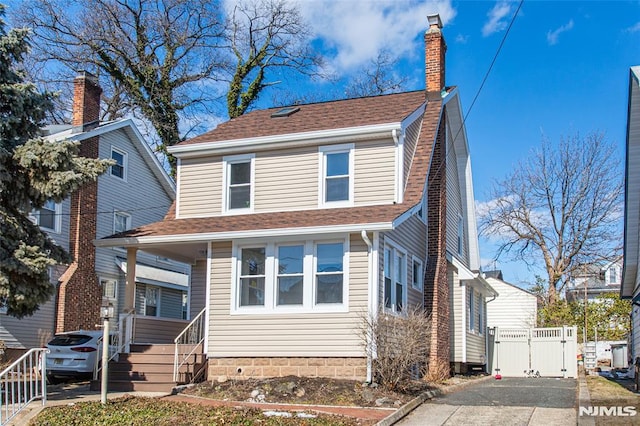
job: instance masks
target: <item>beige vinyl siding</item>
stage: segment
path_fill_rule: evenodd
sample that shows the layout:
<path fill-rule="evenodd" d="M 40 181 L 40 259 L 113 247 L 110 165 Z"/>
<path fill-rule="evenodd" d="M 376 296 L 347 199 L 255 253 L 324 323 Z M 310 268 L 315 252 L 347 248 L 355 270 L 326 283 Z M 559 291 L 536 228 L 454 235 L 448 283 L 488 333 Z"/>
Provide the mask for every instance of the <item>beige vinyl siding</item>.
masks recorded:
<path fill-rule="evenodd" d="M 378 141 L 356 144 L 355 153 L 354 203 L 356 206 L 376 204 L 392 203 L 395 198 L 395 148 L 393 140 Z"/>
<path fill-rule="evenodd" d="M 466 333 L 466 325 L 463 321 L 466 306 L 464 298 L 465 291 L 465 287 L 461 286 L 456 269 L 452 265 L 448 264 L 447 272 L 450 289 L 450 324 L 451 362 L 462 362 L 463 356 L 463 333 Z"/>
<path fill-rule="evenodd" d="M 212 357 L 258 357 L 285 356 L 289 357 L 324 356 L 364 356 L 356 330 L 360 313 L 367 310 L 367 250 L 359 235 L 352 235 L 350 241 L 349 269 L 351 275 L 349 279 L 349 313 L 246 314 L 230 315 L 230 301 L 232 285 L 231 278 L 231 243 L 217 243 L 213 244 L 212 267 L 211 315 L 209 326 L 209 334 L 208 355 Z"/>
<path fill-rule="evenodd" d="M 404 188 L 406 184 L 417 144 L 417 142 L 422 123 L 422 115 L 420 118 L 416 120 L 407 127 L 405 135 L 404 148 L 404 171 L 403 182 L 402 187 Z"/>
<path fill-rule="evenodd" d="M 426 267 L 426 225 L 421 221 L 417 215 L 413 215 L 401 224 L 394 230 L 384 234 L 384 238 L 388 238 L 401 248 L 407 251 L 407 301 L 409 306 L 423 305 L 424 301 L 423 292 L 412 288 L 413 273 L 412 262 L 412 255 L 421 260 L 423 264 L 423 273 Z M 380 257 L 380 295 L 379 299 L 382 306 L 384 302 L 384 246 L 382 243 Z"/>
<path fill-rule="evenodd" d="M 255 160 L 255 212 L 265 211 L 297 210 L 317 208 L 318 202 L 319 155 L 317 147 L 300 148 L 261 153 L 257 153 Z"/>
<path fill-rule="evenodd" d="M 222 201 L 223 191 L 222 184 L 223 174 L 221 157 L 217 156 L 210 156 L 206 157 L 192 158 L 181 160 L 180 169 L 180 178 L 178 184 L 178 201 L 179 217 L 184 218 L 191 217 L 220 215 L 222 208 Z"/>
<path fill-rule="evenodd" d="M 454 145 L 450 134 L 448 134 L 447 141 L 446 174 L 447 201 L 446 216 L 447 223 L 446 230 L 446 238 L 447 250 L 454 255 L 466 265 L 468 266 L 465 240 L 467 239 L 466 230 L 463 236 L 463 250 L 462 255 L 458 254 L 458 224 L 460 215 L 463 213 L 462 202 L 462 194 L 460 186 L 460 181 L 458 173 L 457 160 Z"/>
<path fill-rule="evenodd" d="M 497 279 L 491 278 L 486 279 L 498 294 L 498 297 L 487 303 L 487 327 L 516 328 L 531 328 L 536 326 L 537 300 L 535 296 L 521 289 Z"/>
<path fill-rule="evenodd" d="M 191 285 L 190 302 L 190 318 L 193 319 L 205 307 L 206 301 L 206 274 L 207 260 L 198 260 L 191 270 L 190 285 Z"/>

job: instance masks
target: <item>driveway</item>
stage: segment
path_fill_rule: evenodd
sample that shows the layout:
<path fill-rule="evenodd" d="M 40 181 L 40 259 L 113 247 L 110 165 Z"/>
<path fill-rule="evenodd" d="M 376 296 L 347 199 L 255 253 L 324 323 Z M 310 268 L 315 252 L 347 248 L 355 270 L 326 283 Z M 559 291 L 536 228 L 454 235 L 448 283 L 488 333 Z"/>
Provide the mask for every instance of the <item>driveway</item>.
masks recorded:
<path fill-rule="evenodd" d="M 424 403 L 397 424 L 404 426 L 445 425 L 449 426 L 460 425 L 542 425 L 546 426 L 565 425 L 576 425 L 577 417 L 577 379 L 529 378 L 504 378 L 500 380 L 485 380 L 454 393 L 437 397 Z"/>

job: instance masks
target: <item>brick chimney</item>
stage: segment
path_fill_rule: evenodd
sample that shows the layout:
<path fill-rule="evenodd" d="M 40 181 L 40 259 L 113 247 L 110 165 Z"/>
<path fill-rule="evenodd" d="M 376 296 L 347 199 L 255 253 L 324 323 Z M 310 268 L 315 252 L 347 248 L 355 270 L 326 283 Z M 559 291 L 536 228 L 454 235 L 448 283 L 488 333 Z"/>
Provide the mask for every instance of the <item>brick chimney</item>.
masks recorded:
<path fill-rule="evenodd" d="M 102 300 L 102 292 L 95 269 L 96 251 L 93 241 L 97 234 L 97 208 L 98 186 L 97 180 L 86 183 L 73 193 L 70 198 L 69 251 L 74 261 L 60 280 L 56 308 L 56 332 L 70 331 L 79 329 L 92 330 L 100 323 L 100 307 Z M 99 122 L 101 88 L 98 85 L 96 77 L 87 72 L 82 72 L 74 80 L 74 92 L 72 125 L 76 133 L 88 131 L 98 126 Z M 79 153 L 81 157 L 97 159 L 99 155 L 100 135 L 81 140 Z"/>
<path fill-rule="evenodd" d="M 425 64 L 426 92 L 428 98 L 440 99 L 442 90 L 445 88 L 445 62 L 446 44 L 442 34 L 442 22 L 439 15 L 428 15 L 429 28 L 426 32 L 424 37 L 425 41 Z"/>
<path fill-rule="evenodd" d="M 86 131 L 99 125 L 100 105 L 100 98 L 102 91 L 98 84 L 97 78 L 92 74 L 86 71 L 82 71 L 74 80 L 74 91 L 72 113 L 72 125 L 80 131 Z"/>

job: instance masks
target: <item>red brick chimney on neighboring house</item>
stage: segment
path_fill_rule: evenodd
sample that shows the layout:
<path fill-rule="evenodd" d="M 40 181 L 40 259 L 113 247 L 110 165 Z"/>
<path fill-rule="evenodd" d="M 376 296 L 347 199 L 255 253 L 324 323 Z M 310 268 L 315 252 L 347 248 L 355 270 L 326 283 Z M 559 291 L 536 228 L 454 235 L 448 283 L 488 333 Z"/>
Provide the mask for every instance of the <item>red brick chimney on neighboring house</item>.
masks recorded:
<path fill-rule="evenodd" d="M 425 59 L 426 87 L 427 97 L 430 99 L 436 98 L 437 99 L 441 98 L 441 93 L 445 86 L 445 62 L 446 44 L 442 34 L 442 22 L 439 15 L 428 15 L 429 28 L 426 32 L 424 37 L 425 41 Z"/>
<path fill-rule="evenodd" d="M 99 312 L 102 299 L 102 293 L 95 270 L 95 248 L 92 241 L 96 238 L 97 204 L 97 182 L 93 181 L 84 185 L 71 195 L 71 204 L 69 238 L 69 251 L 74 261 L 59 281 L 56 318 L 56 332 L 69 331 L 81 329 L 95 329 L 100 322 Z M 96 77 L 87 72 L 81 72 L 74 80 L 74 90 L 72 123 L 77 134 L 99 126 L 100 101 L 101 89 L 98 85 Z M 88 158 L 99 158 L 99 136 L 81 140 L 80 156 Z"/>

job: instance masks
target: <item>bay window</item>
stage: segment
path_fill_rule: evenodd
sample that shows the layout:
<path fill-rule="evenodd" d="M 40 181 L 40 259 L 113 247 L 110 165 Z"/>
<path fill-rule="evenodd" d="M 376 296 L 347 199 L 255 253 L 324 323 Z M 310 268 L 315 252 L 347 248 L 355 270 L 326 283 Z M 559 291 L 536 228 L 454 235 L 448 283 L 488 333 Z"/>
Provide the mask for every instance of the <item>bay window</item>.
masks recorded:
<path fill-rule="evenodd" d="M 263 313 L 276 312 L 293 312 L 344 311 L 347 306 L 347 256 L 348 248 L 346 240 L 277 242 L 267 241 L 260 245 L 234 247 L 235 269 L 235 290 L 232 299 L 232 313 L 257 312 Z"/>

